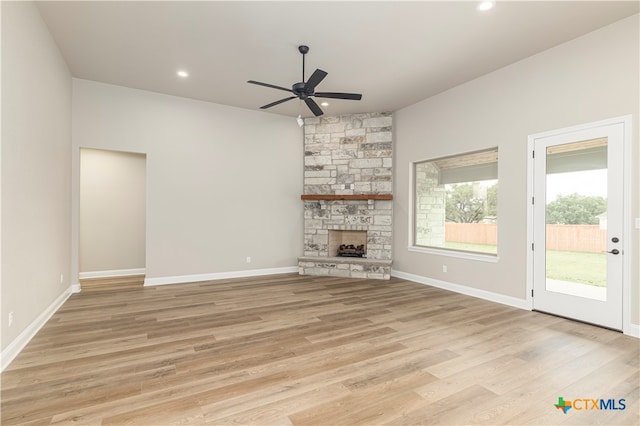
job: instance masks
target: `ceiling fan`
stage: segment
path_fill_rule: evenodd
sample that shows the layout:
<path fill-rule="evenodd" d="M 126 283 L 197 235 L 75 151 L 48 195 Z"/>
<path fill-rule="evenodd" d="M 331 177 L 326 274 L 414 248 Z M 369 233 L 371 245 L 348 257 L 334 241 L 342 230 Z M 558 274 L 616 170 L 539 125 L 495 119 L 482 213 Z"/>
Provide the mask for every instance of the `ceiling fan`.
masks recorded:
<path fill-rule="evenodd" d="M 294 83 L 291 89 L 266 83 L 250 80 L 247 82 L 249 83 L 277 89 L 289 92 L 294 95 L 268 104 L 260 107 L 262 109 L 266 109 L 290 100 L 297 98 L 304 100 L 306 104 L 315 116 L 321 116 L 323 112 L 316 102 L 311 97 L 324 98 L 344 99 L 351 100 L 361 100 L 362 95 L 353 93 L 321 92 L 315 92 L 316 86 L 326 77 L 328 73 L 319 69 L 315 70 L 306 82 L 304 81 L 305 71 L 305 56 L 309 50 L 309 46 L 302 45 L 297 48 L 303 56 L 302 67 L 302 82 Z"/>

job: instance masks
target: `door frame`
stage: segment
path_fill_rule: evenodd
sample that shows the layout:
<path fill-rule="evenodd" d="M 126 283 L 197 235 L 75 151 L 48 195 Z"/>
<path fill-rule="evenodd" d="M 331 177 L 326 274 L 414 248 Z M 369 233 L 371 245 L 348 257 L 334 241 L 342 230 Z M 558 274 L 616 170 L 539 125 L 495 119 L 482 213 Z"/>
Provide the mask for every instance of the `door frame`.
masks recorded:
<path fill-rule="evenodd" d="M 622 332 L 639 338 L 637 329 L 632 325 L 630 317 L 632 300 L 630 296 L 631 282 L 631 261 L 633 257 L 631 240 L 632 220 L 632 194 L 631 190 L 632 170 L 632 114 L 622 116 L 529 135 L 527 150 L 527 247 L 526 302 L 530 311 L 534 309 L 533 303 L 534 257 L 533 253 L 534 231 L 534 206 L 532 202 L 534 194 L 534 160 L 533 156 L 535 140 L 540 138 L 565 134 L 608 125 L 623 124 L 623 196 L 622 205 L 623 214 L 622 235 L 623 233 L 622 249 L 624 253 L 623 259 L 622 284 L 623 288 L 622 297 Z"/>

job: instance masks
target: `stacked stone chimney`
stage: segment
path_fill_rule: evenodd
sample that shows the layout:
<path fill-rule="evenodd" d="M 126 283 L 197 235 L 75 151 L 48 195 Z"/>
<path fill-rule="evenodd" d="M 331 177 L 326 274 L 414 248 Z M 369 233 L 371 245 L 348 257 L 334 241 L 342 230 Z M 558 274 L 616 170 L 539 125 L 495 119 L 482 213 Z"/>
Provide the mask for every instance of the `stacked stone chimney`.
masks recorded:
<path fill-rule="evenodd" d="M 392 115 L 388 113 L 367 113 L 329 117 L 306 118 L 304 128 L 305 157 L 304 182 L 304 255 L 299 258 L 299 274 L 389 279 L 392 259 L 392 151 Z M 354 258 L 329 256 L 329 231 L 366 231 L 366 258 Z"/>

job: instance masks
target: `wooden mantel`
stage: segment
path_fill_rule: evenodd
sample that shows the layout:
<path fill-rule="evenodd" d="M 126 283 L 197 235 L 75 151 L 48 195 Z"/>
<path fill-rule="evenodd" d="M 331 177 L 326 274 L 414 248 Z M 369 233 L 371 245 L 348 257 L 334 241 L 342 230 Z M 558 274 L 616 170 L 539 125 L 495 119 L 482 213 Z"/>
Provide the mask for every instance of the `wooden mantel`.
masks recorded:
<path fill-rule="evenodd" d="M 393 200 L 393 194 L 352 194 L 346 195 L 324 194 L 303 194 L 300 199 L 305 200 Z"/>

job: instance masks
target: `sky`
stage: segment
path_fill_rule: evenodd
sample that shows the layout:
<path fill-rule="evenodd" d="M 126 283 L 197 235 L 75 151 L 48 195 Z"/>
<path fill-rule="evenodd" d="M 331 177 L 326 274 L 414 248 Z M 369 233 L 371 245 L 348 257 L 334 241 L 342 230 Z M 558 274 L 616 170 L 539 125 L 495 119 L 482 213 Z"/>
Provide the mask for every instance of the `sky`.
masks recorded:
<path fill-rule="evenodd" d="M 599 170 L 593 170 L 552 174 L 547 175 L 547 187 L 546 198 L 548 203 L 554 200 L 560 195 L 566 196 L 575 193 L 588 196 L 600 196 L 606 199 L 607 195 L 607 169 L 601 169 Z"/>

